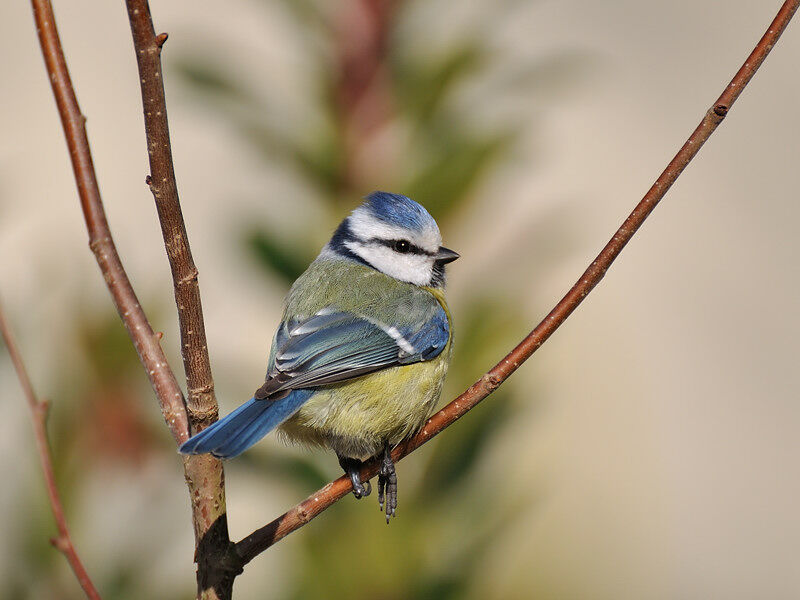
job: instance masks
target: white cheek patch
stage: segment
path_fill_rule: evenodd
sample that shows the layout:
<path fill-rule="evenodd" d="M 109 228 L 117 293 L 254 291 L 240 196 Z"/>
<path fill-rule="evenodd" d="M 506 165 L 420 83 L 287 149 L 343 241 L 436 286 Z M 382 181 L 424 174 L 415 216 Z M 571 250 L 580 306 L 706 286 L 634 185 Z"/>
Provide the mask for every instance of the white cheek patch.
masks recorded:
<path fill-rule="evenodd" d="M 433 267 L 433 258 L 427 256 L 410 253 L 406 254 L 400 254 L 385 246 L 374 244 L 365 244 L 355 241 L 348 241 L 344 244 L 349 250 L 363 259 L 379 271 L 397 279 L 421 286 L 430 283 Z"/>

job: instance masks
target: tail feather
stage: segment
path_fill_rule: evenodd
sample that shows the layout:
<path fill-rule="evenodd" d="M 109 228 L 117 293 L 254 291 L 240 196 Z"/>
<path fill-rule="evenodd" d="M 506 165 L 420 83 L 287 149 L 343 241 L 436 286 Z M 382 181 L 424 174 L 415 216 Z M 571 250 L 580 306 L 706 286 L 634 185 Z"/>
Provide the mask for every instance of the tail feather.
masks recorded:
<path fill-rule="evenodd" d="M 312 390 L 295 390 L 286 397 L 276 401 L 251 399 L 226 416 L 183 443 L 178 451 L 184 454 L 195 454 L 210 453 L 219 458 L 231 458 L 239 455 L 284 421 L 293 415 L 312 394 Z"/>

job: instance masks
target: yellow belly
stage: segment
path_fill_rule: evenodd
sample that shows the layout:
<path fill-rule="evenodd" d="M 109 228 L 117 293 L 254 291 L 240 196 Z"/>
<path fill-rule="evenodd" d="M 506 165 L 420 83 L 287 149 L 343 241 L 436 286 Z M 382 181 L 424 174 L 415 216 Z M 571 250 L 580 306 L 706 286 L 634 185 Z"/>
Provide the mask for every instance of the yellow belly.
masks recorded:
<path fill-rule="evenodd" d="M 340 455 L 364 460 L 379 453 L 386 441 L 393 445 L 419 429 L 433 411 L 440 396 L 450 356 L 450 343 L 434 360 L 389 368 L 343 383 L 320 388 L 301 408 L 294 416 L 281 425 L 280 430 L 290 441 L 306 444 L 328 446 Z"/>
<path fill-rule="evenodd" d="M 445 311 L 450 327 L 450 337 L 444 350 L 432 360 L 389 368 L 335 385 L 320 387 L 298 412 L 279 427 L 279 431 L 287 440 L 303 444 L 329 447 L 341 456 L 365 460 L 379 453 L 387 441 L 393 445 L 419 430 L 434 410 L 440 397 L 445 376 L 451 358 L 453 334 L 451 317 L 442 289 L 424 288 L 433 295 Z"/>

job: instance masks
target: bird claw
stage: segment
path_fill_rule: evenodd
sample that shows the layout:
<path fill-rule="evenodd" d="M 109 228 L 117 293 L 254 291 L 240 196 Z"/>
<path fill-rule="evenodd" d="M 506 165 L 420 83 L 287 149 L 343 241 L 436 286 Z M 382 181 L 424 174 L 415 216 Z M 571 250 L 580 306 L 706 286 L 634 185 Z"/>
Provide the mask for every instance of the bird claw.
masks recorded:
<path fill-rule="evenodd" d="M 362 483 L 359 472 L 362 465 L 360 460 L 339 456 L 339 461 L 341 466 L 350 479 L 353 487 L 353 494 L 357 500 L 370 495 L 372 490 L 370 481 Z"/>
<path fill-rule="evenodd" d="M 372 490 L 371 486 L 371 482 L 368 481 L 363 483 L 357 477 L 357 481 L 353 481 L 353 494 L 357 500 L 370 495 Z"/>
<path fill-rule="evenodd" d="M 397 501 L 397 477 L 394 463 L 391 458 L 391 449 L 387 442 L 384 448 L 380 463 L 378 475 L 378 499 L 380 510 L 385 513 L 387 525 L 392 517 L 396 517 Z M 360 499 L 371 494 L 372 489 L 370 481 L 362 482 L 360 476 L 360 470 L 363 464 L 360 460 L 339 456 L 339 463 L 351 481 L 355 498 Z"/>
<path fill-rule="evenodd" d="M 389 445 L 387 444 L 384 449 L 378 476 L 378 499 L 380 510 L 385 512 L 387 525 L 392 517 L 396 517 L 397 499 L 397 477 L 394 463 L 391 458 Z"/>

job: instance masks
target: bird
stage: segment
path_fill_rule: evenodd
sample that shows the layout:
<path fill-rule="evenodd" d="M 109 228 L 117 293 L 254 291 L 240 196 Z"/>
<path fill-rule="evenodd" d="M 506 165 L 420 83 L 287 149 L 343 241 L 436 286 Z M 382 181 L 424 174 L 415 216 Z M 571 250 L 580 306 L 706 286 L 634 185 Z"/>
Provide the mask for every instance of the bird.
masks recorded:
<path fill-rule="evenodd" d="M 436 408 L 452 353 L 452 319 L 444 296 L 445 266 L 460 257 L 458 253 L 443 246 L 439 226 L 424 207 L 404 195 L 378 191 L 369 194 L 337 227 L 329 242 L 291 287 L 286 298 L 282 319 L 272 340 L 265 380 L 250 400 L 183 443 L 178 450 L 184 454 L 208 453 L 223 459 L 236 457 L 276 428 L 287 441 L 334 450 L 357 499 L 371 494 L 371 482 L 362 482 L 359 472 L 364 461 L 378 457 L 378 503 L 388 522 L 397 511 L 397 475 L 390 451 L 401 441 L 418 431 Z"/>

